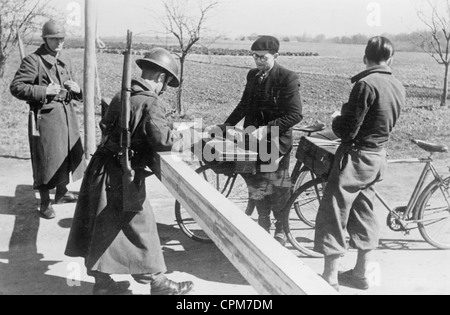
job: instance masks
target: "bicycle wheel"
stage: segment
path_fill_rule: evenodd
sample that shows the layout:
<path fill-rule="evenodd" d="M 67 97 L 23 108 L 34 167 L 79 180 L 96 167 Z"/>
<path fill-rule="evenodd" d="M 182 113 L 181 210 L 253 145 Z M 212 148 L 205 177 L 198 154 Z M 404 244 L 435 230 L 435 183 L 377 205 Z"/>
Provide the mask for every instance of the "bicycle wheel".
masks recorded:
<path fill-rule="evenodd" d="M 420 233 L 427 242 L 438 249 L 450 249 L 450 177 L 442 181 L 436 180 L 427 187 L 422 194 L 419 203 L 420 207 L 417 212 L 416 220 L 417 220 Z"/>
<path fill-rule="evenodd" d="M 249 202 L 248 188 L 243 178 L 238 174 L 230 175 L 218 174 L 213 171 L 210 166 L 203 166 L 196 170 L 196 173 L 200 175 L 216 189 L 234 203 L 237 207 L 250 216 L 253 214 L 254 204 Z M 192 240 L 203 243 L 212 243 L 212 241 L 186 209 L 177 201 L 175 205 L 175 216 L 178 224 L 182 232 Z"/>
<path fill-rule="evenodd" d="M 291 245 L 305 255 L 314 258 L 318 258 L 323 257 L 323 255 L 314 251 L 315 221 L 315 217 L 317 214 L 323 194 L 323 189 L 327 181 L 321 177 L 303 184 L 293 195 L 286 205 L 284 210 L 286 214 L 284 217 L 284 228 Z M 300 213 L 305 217 L 311 218 L 311 224 L 306 223 L 304 219 L 299 218 L 298 212 Z"/>
<path fill-rule="evenodd" d="M 315 222 L 317 215 L 317 211 L 313 211 L 306 209 L 302 209 L 302 208 L 297 200 L 294 204 L 294 208 L 299 218 L 305 223 L 312 228 L 315 228 Z M 302 169 L 294 186 L 294 191 L 296 191 L 304 184 L 314 180 L 318 177 L 306 167 L 302 168 Z M 318 188 L 317 194 L 323 195 L 324 185 L 326 184 L 316 186 L 317 190 Z"/>

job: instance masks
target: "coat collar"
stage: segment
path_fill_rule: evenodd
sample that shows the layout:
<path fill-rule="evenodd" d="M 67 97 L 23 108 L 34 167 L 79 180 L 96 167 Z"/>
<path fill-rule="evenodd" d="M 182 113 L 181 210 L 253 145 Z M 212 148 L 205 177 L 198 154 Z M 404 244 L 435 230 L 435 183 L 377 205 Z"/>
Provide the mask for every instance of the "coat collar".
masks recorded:
<path fill-rule="evenodd" d="M 389 66 L 385 66 L 379 65 L 381 66 L 376 66 L 369 68 L 352 78 L 350 82 L 355 83 L 359 81 L 372 74 L 378 73 L 392 75 L 392 71 L 390 67 Z"/>
<path fill-rule="evenodd" d="M 132 79 L 132 88 L 131 88 L 133 93 L 143 93 L 155 96 L 157 96 L 156 94 L 152 89 L 146 82 L 143 78 Z"/>
<path fill-rule="evenodd" d="M 58 55 L 58 58 L 55 57 L 51 55 L 51 54 L 46 47 L 46 46 L 44 43 L 36 52 L 38 55 L 42 57 L 42 59 L 52 66 L 55 65 L 59 60 L 63 65 L 67 65 L 68 63 L 65 57 L 62 53 Z"/>

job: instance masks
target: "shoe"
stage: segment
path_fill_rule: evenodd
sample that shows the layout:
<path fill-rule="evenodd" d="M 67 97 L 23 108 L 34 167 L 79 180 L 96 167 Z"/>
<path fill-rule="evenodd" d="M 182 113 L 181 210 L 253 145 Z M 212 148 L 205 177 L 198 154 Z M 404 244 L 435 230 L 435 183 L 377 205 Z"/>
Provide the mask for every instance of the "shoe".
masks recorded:
<path fill-rule="evenodd" d="M 73 203 L 77 202 L 78 198 L 73 194 L 69 192 L 67 192 L 63 195 L 61 195 L 57 194 L 55 197 L 55 204 L 59 205 L 62 204 L 69 203 Z"/>
<path fill-rule="evenodd" d="M 190 292 L 193 288 L 194 285 L 193 282 L 183 282 L 179 283 L 166 279 L 161 285 L 157 286 L 152 286 L 151 289 L 151 295 L 185 295 Z"/>
<path fill-rule="evenodd" d="M 41 204 L 40 213 L 41 217 L 48 220 L 54 219 L 56 216 L 56 214 L 50 202 L 46 204 Z"/>
<path fill-rule="evenodd" d="M 276 233 L 274 239 L 275 237 L 275 240 L 279 243 L 280 243 L 281 246 L 285 247 L 286 245 L 286 235 L 283 233 Z"/>
<path fill-rule="evenodd" d="M 96 296 L 121 295 L 120 294 L 126 293 L 130 287 L 131 283 L 127 281 L 119 282 L 115 282 L 115 281 L 111 279 L 111 280 L 105 283 L 97 284 L 94 285 L 93 291 L 93 295 Z"/>
<path fill-rule="evenodd" d="M 339 273 L 338 277 L 340 285 L 361 290 L 368 290 L 370 287 L 369 283 L 367 279 L 368 278 L 359 278 L 354 276 L 353 271 L 354 270 L 350 270 L 350 271 Z"/>

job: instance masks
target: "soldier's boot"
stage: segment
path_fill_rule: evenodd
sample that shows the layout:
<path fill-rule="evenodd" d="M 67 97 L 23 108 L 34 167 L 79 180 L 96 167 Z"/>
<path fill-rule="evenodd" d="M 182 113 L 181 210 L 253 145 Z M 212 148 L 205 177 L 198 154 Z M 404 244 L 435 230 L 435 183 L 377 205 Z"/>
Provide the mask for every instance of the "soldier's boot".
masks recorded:
<path fill-rule="evenodd" d="M 124 294 L 128 292 L 131 285 L 128 281 L 117 282 L 112 279 L 110 275 L 98 272 L 94 272 L 93 275 L 95 278 L 95 284 L 93 290 L 93 296 L 102 296 L 119 295 Z"/>
<path fill-rule="evenodd" d="M 72 203 L 77 202 L 78 199 L 77 198 L 74 194 L 70 193 L 66 186 L 67 185 L 61 185 L 57 187 L 56 191 L 55 200 L 55 204 L 59 204 Z"/>
<path fill-rule="evenodd" d="M 188 294 L 193 288 L 194 286 L 193 282 L 189 281 L 183 282 L 178 283 L 168 279 L 166 279 L 161 283 L 156 285 L 152 284 L 151 289 L 151 295 L 157 295 L 155 296 L 162 295 L 168 295 L 179 296 Z"/>
<path fill-rule="evenodd" d="M 160 273 L 156 274 L 151 274 L 133 275 L 134 280 L 139 283 L 145 285 L 150 285 L 150 295 L 172 295 L 176 296 L 188 294 L 193 288 L 194 286 L 193 282 L 188 281 L 178 283 L 170 280 L 166 277 L 164 273 Z"/>
<path fill-rule="evenodd" d="M 56 215 L 51 203 L 50 194 L 49 190 L 41 190 L 39 191 L 41 200 L 40 211 L 39 211 L 42 218 L 49 220 L 53 219 L 57 216 Z"/>

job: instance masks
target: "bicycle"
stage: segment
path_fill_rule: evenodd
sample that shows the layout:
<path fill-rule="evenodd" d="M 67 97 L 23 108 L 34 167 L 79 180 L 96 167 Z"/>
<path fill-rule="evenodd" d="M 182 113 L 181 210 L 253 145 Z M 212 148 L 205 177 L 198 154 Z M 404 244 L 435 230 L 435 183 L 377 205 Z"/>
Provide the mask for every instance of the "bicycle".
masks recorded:
<path fill-rule="evenodd" d="M 200 175 L 218 191 L 224 195 L 250 217 L 254 214 L 256 206 L 249 197 L 247 186 L 243 174 L 253 174 L 256 170 L 256 165 L 247 164 L 239 166 L 238 162 L 219 162 L 207 163 L 200 161 L 200 167 L 194 171 Z M 187 210 L 182 207 L 180 203 L 176 200 L 175 207 L 175 215 L 177 223 L 183 233 L 192 240 L 203 243 L 211 243 L 211 240 L 197 223 Z M 305 169 L 300 161 L 297 161 L 292 173 L 292 180 L 295 184 L 294 187 L 299 187 L 306 180 L 312 179 L 314 175 L 309 169 Z M 327 138 L 331 135 L 327 133 L 320 134 L 327 128 L 324 124 L 318 124 L 299 128 L 294 128 L 294 131 L 304 133 L 310 136 L 315 136 L 321 138 Z M 253 220 L 257 221 L 256 216 Z"/>
<path fill-rule="evenodd" d="M 419 147 L 430 154 L 428 158 L 393 160 L 387 162 L 391 164 L 425 164 L 421 174 L 407 206 L 394 208 L 390 206 L 377 190 L 376 197 L 388 211 L 387 226 L 395 232 L 403 232 L 407 235 L 418 228 L 425 241 L 438 249 L 450 250 L 450 177 L 445 178 L 440 175 L 433 164 L 435 154 L 448 152 L 448 147 L 417 140 L 411 141 Z M 314 258 L 319 258 L 323 256 L 314 251 L 315 218 L 327 183 L 327 174 L 305 183 L 297 189 L 285 207 L 286 214 L 284 218 L 284 226 L 286 234 L 293 247 L 305 255 Z M 429 185 L 425 186 L 430 173 L 434 178 Z"/>

